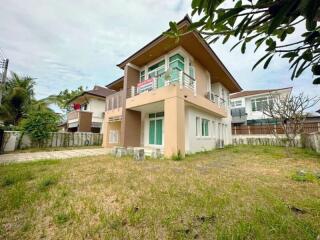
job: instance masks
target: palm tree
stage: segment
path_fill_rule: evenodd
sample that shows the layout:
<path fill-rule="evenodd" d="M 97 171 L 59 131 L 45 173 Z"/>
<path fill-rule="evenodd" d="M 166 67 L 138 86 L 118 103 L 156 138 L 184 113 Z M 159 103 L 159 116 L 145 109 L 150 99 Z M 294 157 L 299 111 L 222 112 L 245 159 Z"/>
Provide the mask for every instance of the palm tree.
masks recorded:
<path fill-rule="evenodd" d="M 26 76 L 22 77 L 12 71 L 11 77 L 5 84 L 3 90 L 3 96 L 2 103 L 0 107 L 0 119 L 3 120 L 6 125 L 17 125 L 20 119 L 25 116 L 30 109 L 34 100 L 34 89 L 35 83 L 33 78 Z"/>

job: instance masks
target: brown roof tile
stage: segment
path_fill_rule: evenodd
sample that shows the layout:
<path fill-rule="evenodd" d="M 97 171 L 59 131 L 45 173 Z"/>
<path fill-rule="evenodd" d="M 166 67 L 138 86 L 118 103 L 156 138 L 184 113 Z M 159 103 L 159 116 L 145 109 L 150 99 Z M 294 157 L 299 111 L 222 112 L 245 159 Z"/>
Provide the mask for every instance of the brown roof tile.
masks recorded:
<path fill-rule="evenodd" d="M 85 90 L 84 94 L 89 94 L 102 97 L 105 97 L 114 93 L 114 90 L 109 89 L 105 87 L 97 86 L 96 84 L 92 90 L 86 91 Z"/>
<path fill-rule="evenodd" d="M 238 92 L 230 95 L 230 99 L 232 99 L 242 97 L 254 95 L 260 94 L 267 93 L 275 91 L 283 90 L 288 89 L 292 89 L 292 87 L 288 87 L 288 88 L 271 89 L 259 90 L 251 90 Z"/>

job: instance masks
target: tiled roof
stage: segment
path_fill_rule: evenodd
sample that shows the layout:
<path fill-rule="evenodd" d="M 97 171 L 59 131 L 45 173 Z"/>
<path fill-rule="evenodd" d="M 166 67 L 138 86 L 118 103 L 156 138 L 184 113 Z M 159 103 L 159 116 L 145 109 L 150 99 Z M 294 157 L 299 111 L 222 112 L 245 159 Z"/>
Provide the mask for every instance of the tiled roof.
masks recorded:
<path fill-rule="evenodd" d="M 230 99 L 232 99 L 242 97 L 254 95 L 260 94 L 273 92 L 276 91 L 284 90 L 289 89 L 290 89 L 291 91 L 292 87 L 288 87 L 288 88 L 271 89 L 259 90 L 253 90 L 243 91 L 236 93 L 230 95 Z"/>
<path fill-rule="evenodd" d="M 114 93 L 114 91 L 105 87 L 97 86 L 96 84 L 92 90 L 86 91 L 85 90 L 84 94 L 89 94 L 102 97 L 105 97 Z"/>

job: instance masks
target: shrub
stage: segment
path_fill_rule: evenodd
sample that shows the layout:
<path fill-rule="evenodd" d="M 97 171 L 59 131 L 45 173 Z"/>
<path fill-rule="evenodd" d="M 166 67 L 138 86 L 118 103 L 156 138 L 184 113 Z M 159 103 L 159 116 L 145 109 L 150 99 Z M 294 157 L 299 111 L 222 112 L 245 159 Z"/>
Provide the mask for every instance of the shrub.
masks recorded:
<path fill-rule="evenodd" d="M 57 131 L 57 125 L 59 121 L 59 117 L 56 113 L 49 111 L 36 111 L 29 114 L 28 117 L 21 122 L 22 131 L 29 135 L 33 143 L 34 143 L 39 147 L 43 147 L 45 142 L 49 139 L 50 133 L 50 132 L 54 132 Z"/>

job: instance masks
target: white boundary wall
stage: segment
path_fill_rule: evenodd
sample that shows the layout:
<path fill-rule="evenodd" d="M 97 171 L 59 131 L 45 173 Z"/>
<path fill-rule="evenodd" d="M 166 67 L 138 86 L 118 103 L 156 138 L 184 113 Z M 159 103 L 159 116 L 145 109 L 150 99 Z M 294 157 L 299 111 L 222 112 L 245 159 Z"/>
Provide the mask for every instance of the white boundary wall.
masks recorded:
<path fill-rule="evenodd" d="M 102 134 L 96 133 L 84 133 L 80 132 L 70 133 L 52 132 L 49 138 L 43 147 L 58 147 L 79 146 L 102 145 Z M 17 131 L 5 131 L 4 136 L 4 143 L 2 147 L 4 152 L 8 152 L 13 151 L 17 149 L 19 145 L 20 140 L 20 149 L 31 148 L 36 146 L 33 144 L 28 135 L 23 135 L 21 140 L 21 132 Z"/>

